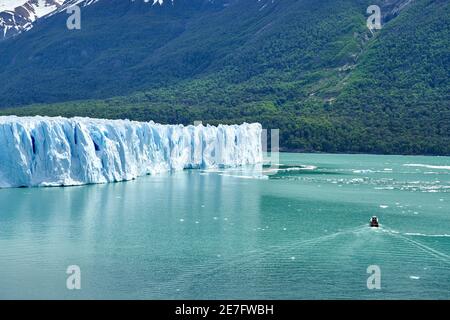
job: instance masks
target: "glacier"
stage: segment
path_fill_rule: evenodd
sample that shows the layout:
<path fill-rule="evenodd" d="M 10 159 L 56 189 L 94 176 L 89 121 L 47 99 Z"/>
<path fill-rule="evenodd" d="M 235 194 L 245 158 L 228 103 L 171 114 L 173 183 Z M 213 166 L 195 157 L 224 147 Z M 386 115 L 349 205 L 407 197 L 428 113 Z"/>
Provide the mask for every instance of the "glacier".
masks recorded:
<path fill-rule="evenodd" d="M 250 164 L 257 164 L 263 162 L 261 137 L 262 129 L 259 123 L 236 125 L 203 126 L 163 125 L 152 122 L 139 122 L 127 120 L 114 120 L 83 118 L 1 116 L 0 121 L 0 188 L 46 186 L 69 186 L 132 180 L 140 176 L 184 169 L 200 169 L 234 167 Z"/>

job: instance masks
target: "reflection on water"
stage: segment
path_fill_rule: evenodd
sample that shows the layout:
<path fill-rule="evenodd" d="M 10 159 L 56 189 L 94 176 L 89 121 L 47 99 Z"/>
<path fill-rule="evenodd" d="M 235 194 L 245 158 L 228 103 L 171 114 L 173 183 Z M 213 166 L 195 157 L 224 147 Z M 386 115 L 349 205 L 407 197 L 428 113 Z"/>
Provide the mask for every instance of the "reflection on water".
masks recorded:
<path fill-rule="evenodd" d="M 316 155 L 282 154 L 280 167 L 255 167 L 201 171 L 196 170 L 146 177 L 124 183 L 65 188 L 0 189 L 0 298 L 169 298 L 206 299 L 225 298 L 450 298 L 450 244 L 448 215 L 450 211 L 448 158 L 340 155 Z M 383 272 L 383 290 L 370 292 L 366 286 L 366 267 L 374 264 L 380 265 Z M 82 272 L 82 291 L 66 290 L 66 267 L 73 264 L 80 265 Z M 366 226 L 371 215 L 380 216 L 382 228 L 376 231 Z M 405 166 L 409 163 L 427 166 Z"/>

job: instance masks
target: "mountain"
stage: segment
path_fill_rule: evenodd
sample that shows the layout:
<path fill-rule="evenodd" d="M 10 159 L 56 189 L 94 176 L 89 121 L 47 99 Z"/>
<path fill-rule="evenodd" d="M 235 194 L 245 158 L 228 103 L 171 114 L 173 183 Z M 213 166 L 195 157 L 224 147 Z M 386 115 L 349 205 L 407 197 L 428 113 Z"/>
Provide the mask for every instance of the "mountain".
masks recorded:
<path fill-rule="evenodd" d="M 69 16 L 64 12 L 47 18 L 32 29 L 16 38 L 3 42 L 0 46 L 0 76 L 12 77 L 9 82 L 0 88 L 0 94 L 9 91 L 9 98 L 5 95 L 1 102 L 1 106 L 27 104 L 37 102 L 54 102 L 95 97 L 107 97 L 147 89 L 149 85 L 158 86 L 162 82 L 179 79 L 182 73 L 184 77 L 191 77 L 203 70 L 222 54 L 226 54 L 253 35 L 244 31 L 242 35 L 230 33 L 228 29 L 238 32 L 239 28 L 247 28 L 246 24 L 257 22 L 258 17 L 265 17 L 267 21 L 277 2 L 270 0 L 229 1 L 225 0 L 177 0 L 173 2 L 162 2 L 148 3 L 144 1 L 116 0 L 98 1 L 82 10 L 82 30 L 67 30 L 66 21 Z M 210 43 L 215 40 L 210 34 L 211 28 L 216 28 L 229 44 Z M 203 49 L 192 47 L 191 41 L 199 41 Z M 242 15 L 242 21 L 233 21 L 236 15 Z M 21 72 L 26 67 L 27 73 Z M 272 8 L 265 7 L 268 3 Z"/>
<path fill-rule="evenodd" d="M 72 6 L 77 5 L 81 7 L 86 7 L 100 0 L 3 0 L 0 4 L 0 41 L 16 36 L 33 28 L 34 24 L 40 20 L 61 12 Z M 143 0 L 145 4 L 157 5 L 174 4 L 174 0 L 147 0 Z M 133 2 L 136 0 L 129 0 Z"/>
<path fill-rule="evenodd" d="M 87 6 L 99 0 L 2 0 L 0 7 L 0 41 L 16 36 L 33 28 L 34 24 L 40 20 L 46 18 L 51 15 L 63 11 L 68 7 L 74 5 Z"/>
<path fill-rule="evenodd" d="M 30 115 L 35 114 L 72 116 L 76 115 L 158 121 L 165 123 L 190 123 L 198 119 L 208 123 L 261 122 L 265 128 L 281 128 L 281 146 L 288 150 L 311 151 L 426 154 L 450 154 L 450 56 L 450 3 L 444 0 L 227 0 L 199 0 L 149 1 L 100 0 L 82 9 L 82 30 L 66 30 L 66 12 L 54 14 L 36 23 L 33 29 L 0 43 L 0 78 L 7 80 L 0 83 L 2 114 Z M 380 5 L 383 18 L 383 29 L 371 32 L 366 26 L 367 7 L 373 4 Z"/>
<path fill-rule="evenodd" d="M 64 0 L 15 0 L 13 1 L 7 1 L 0 5 L 0 40 L 9 38 L 23 32 L 31 29 L 35 21 L 59 9 L 64 2 Z"/>

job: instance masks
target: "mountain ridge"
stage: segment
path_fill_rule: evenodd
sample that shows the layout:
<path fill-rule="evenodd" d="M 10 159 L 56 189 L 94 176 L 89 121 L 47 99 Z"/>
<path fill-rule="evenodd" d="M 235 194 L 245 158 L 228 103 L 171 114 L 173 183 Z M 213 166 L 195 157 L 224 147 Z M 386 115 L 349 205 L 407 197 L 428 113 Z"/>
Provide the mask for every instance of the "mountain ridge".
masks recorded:
<path fill-rule="evenodd" d="M 14 37 L 33 28 L 34 24 L 47 17 L 61 12 L 71 6 L 75 5 L 88 6 L 100 0 L 12 0 L 12 1 L 0 7 L 0 41 Z"/>

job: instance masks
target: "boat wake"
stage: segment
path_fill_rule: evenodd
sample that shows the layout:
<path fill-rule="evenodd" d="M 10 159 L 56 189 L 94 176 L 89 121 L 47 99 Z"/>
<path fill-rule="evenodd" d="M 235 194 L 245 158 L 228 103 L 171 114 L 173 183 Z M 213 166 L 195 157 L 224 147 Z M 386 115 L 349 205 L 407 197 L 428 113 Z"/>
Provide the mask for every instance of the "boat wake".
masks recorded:
<path fill-rule="evenodd" d="M 442 238 L 450 238 L 450 234 L 431 234 L 413 233 L 404 233 L 404 235 L 410 236 L 425 237 Z"/>
<path fill-rule="evenodd" d="M 236 268 L 240 265 L 244 265 L 256 259 L 263 259 L 271 255 L 281 252 L 288 252 L 293 249 L 297 249 L 302 248 L 307 249 L 317 245 L 317 244 L 329 241 L 341 236 L 347 235 L 382 234 L 388 235 L 394 237 L 412 245 L 425 253 L 446 264 L 450 265 L 450 256 L 419 242 L 409 238 L 409 237 L 394 230 L 380 226 L 380 228 L 371 228 L 365 224 L 359 226 L 337 231 L 333 233 L 321 236 L 315 238 L 297 241 L 290 241 L 284 244 L 270 246 L 264 249 L 258 249 L 236 255 L 233 259 L 229 259 L 219 264 L 212 262 L 200 265 L 194 269 L 179 275 L 179 277 L 165 284 L 165 286 L 170 287 L 188 285 L 192 283 L 186 279 L 195 279 L 200 276 L 205 280 L 216 275 L 219 272 L 230 267 Z M 295 256 L 290 258 L 295 261 Z M 222 258 L 218 256 L 218 259 Z"/>
<path fill-rule="evenodd" d="M 315 238 L 305 240 L 289 242 L 289 243 L 282 245 L 276 245 L 268 247 L 265 249 L 259 249 L 240 254 L 231 259 L 219 264 L 211 267 L 211 263 L 201 264 L 191 271 L 186 272 L 182 274 L 177 278 L 172 281 L 166 283 L 166 286 L 173 286 L 175 283 L 178 284 L 187 278 L 195 279 L 200 276 L 204 279 L 213 276 L 222 270 L 227 268 L 227 267 L 240 265 L 248 263 L 248 262 L 277 252 L 284 251 L 288 252 L 292 248 L 310 247 L 324 241 L 330 240 L 342 235 L 367 231 L 368 228 L 365 224 L 360 226 L 347 229 Z"/>
<path fill-rule="evenodd" d="M 412 239 L 407 236 L 415 236 L 418 234 L 413 234 L 409 233 L 401 234 L 394 230 L 387 229 L 383 229 L 383 231 L 392 236 L 402 240 L 416 247 L 422 251 L 436 258 L 445 263 L 450 265 L 450 256 L 444 253 L 430 247 L 422 243 Z M 430 236 L 434 237 L 438 236 L 448 236 L 446 235 L 422 235 L 425 236 Z"/>

